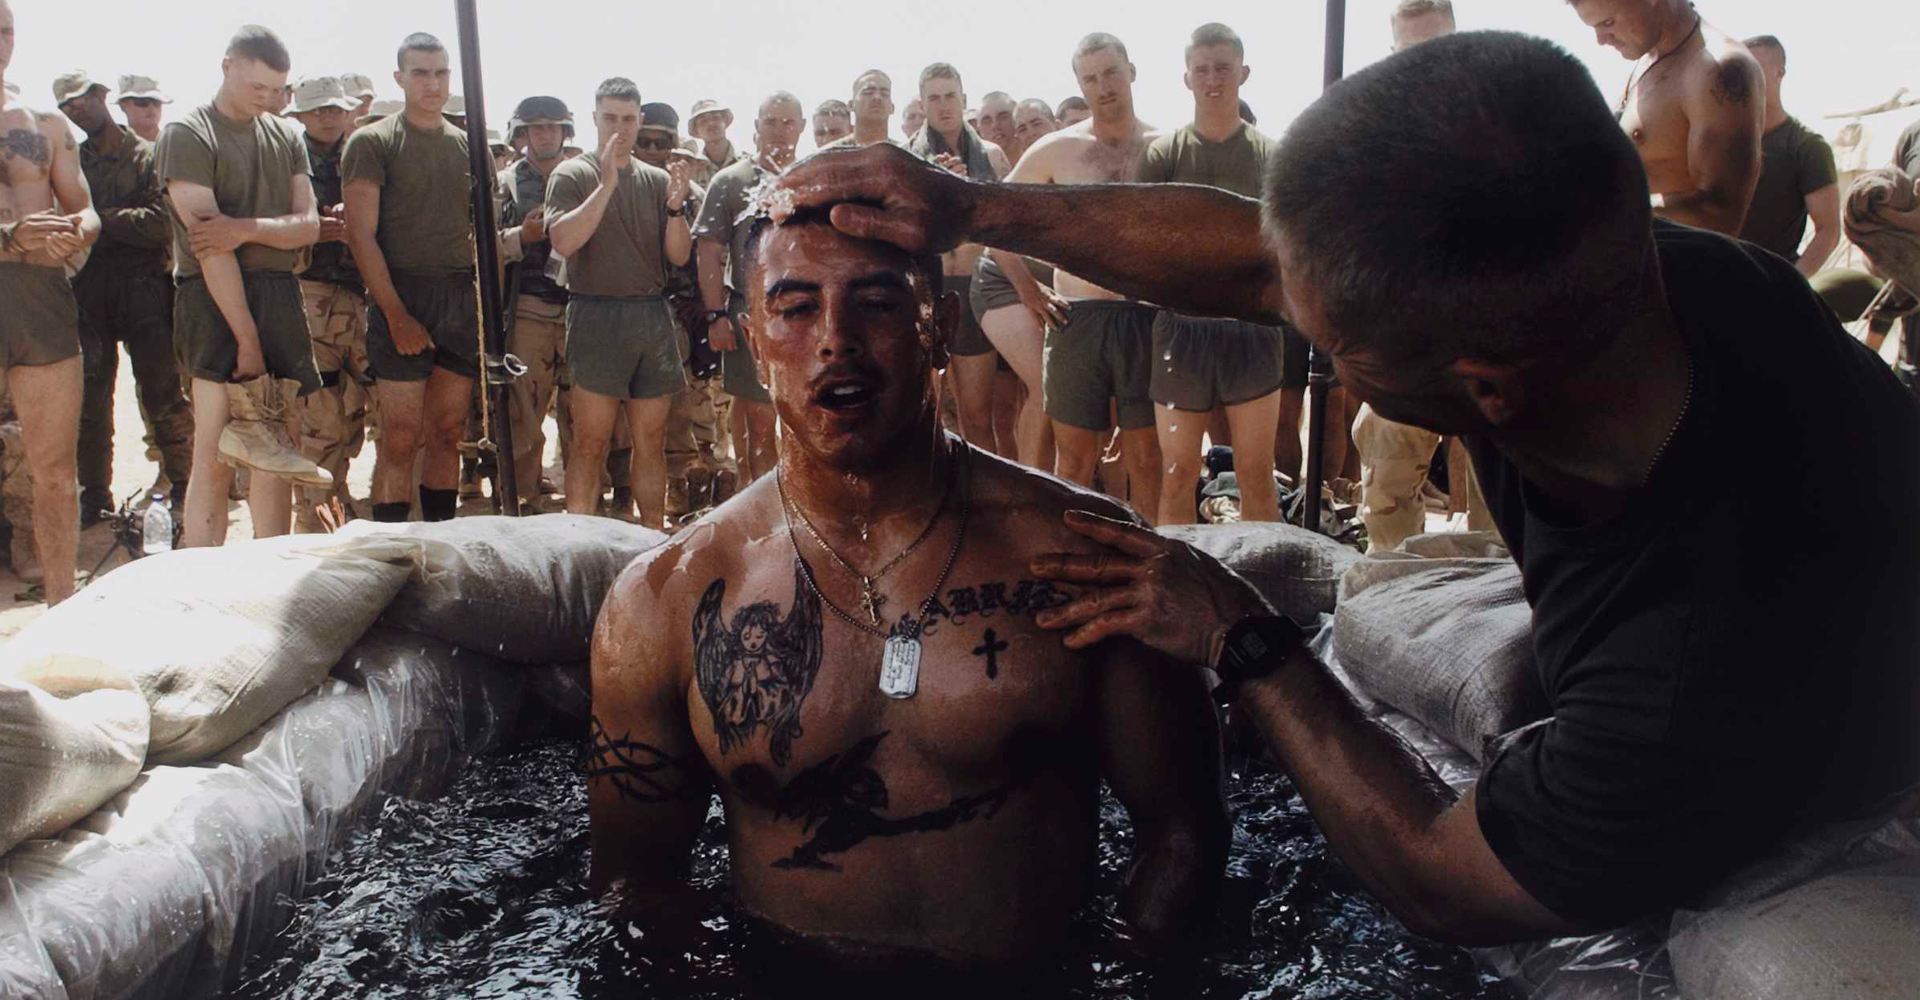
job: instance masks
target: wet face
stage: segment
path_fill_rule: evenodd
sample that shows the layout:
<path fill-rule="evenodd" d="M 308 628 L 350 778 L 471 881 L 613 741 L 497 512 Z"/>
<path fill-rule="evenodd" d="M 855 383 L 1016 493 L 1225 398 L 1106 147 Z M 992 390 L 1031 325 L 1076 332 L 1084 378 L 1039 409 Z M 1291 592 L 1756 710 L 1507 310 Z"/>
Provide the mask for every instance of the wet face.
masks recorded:
<path fill-rule="evenodd" d="M 806 126 L 804 114 L 797 101 L 772 101 L 763 105 L 755 122 L 755 136 L 757 147 L 763 153 L 787 155 L 796 149 Z"/>
<path fill-rule="evenodd" d="M 643 120 L 640 102 L 621 98 L 604 97 L 596 100 L 594 118 L 598 140 L 596 151 L 604 149 L 610 140 L 618 139 L 615 151 L 615 157 L 630 155 Z"/>
<path fill-rule="evenodd" d="M 901 121 L 903 132 L 910 136 L 919 131 L 926 124 L 926 117 L 923 101 L 916 97 L 908 102 L 903 112 Z"/>
<path fill-rule="evenodd" d="M 105 99 L 104 88 L 94 87 L 86 94 L 68 101 L 60 105 L 61 112 L 77 127 L 90 136 L 97 135 L 111 120 Z"/>
<path fill-rule="evenodd" d="M 891 118 L 895 109 L 892 99 L 891 80 L 884 74 L 875 72 L 864 75 L 856 82 L 852 98 L 852 105 L 856 117 L 862 120 L 883 122 Z"/>
<path fill-rule="evenodd" d="M 996 95 L 983 101 L 980 111 L 979 130 L 984 138 L 1004 147 L 1012 145 L 1015 138 L 1015 102 L 1004 96 Z"/>
<path fill-rule="evenodd" d="M 1656 5 L 1660 0 L 1574 0 L 1574 10 L 1583 23 L 1593 30 L 1597 44 L 1613 48 L 1625 58 L 1636 61 L 1651 52 L 1660 35 L 1656 15 Z"/>
<path fill-rule="evenodd" d="M 1286 316 L 1317 350 L 1328 355 L 1341 385 L 1388 420 L 1452 434 L 1485 431 L 1487 424 L 1455 378 L 1444 369 L 1424 368 L 1398 359 L 1389 361 L 1366 344 L 1336 330 L 1326 318 L 1318 288 L 1304 276 L 1304 269 L 1294 264 L 1294 256 L 1283 239 L 1279 251 Z"/>
<path fill-rule="evenodd" d="M 1056 122 L 1052 111 L 1039 101 L 1023 102 L 1016 111 L 1014 122 L 1015 142 L 1022 149 L 1028 148 L 1042 137 L 1055 130 Z"/>
<path fill-rule="evenodd" d="M 751 273 L 750 320 L 755 350 L 763 359 L 785 438 L 830 467 L 853 473 L 885 463 L 915 434 L 930 433 L 936 424 L 931 370 L 945 365 L 947 336 L 960 315 L 958 295 L 934 296 L 931 275 L 893 245 L 851 239 L 826 224 L 802 222 L 772 227 L 760 239 Z"/>
<path fill-rule="evenodd" d="M 123 116 L 130 130 L 143 137 L 151 137 L 157 134 L 163 114 L 163 106 L 161 100 L 150 98 L 138 98 L 119 101 Z"/>
<path fill-rule="evenodd" d="M 943 77 L 934 77 L 923 83 L 920 96 L 926 117 L 926 124 L 937 132 L 947 135 L 956 134 L 965 126 L 966 106 L 966 97 L 959 80 Z"/>
<path fill-rule="evenodd" d="M 1124 122 L 1133 116 L 1131 89 L 1136 75 L 1133 65 L 1124 59 L 1116 49 L 1104 48 L 1076 58 L 1073 66 L 1082 95 L 1090 106 L 1094 118 L 1102 122 Z"/>
<path fill-rule="evenodd" d="M 678 135 L 673 131 L 660 128 L 642 128 L 634 144 L 633 150 L 635 157 L 653 166 L 664 169 L 673 151 L 678 148 Z"/>
<path fill-rule="evenodd" d="M 1185 83 L 1200 106 L 1238 110 L 1240 88 L 1247 78 L 1249 72 L 1241 57 L 1230 44 L 1195 46 L 1186 55 Z"/>
<path fill-rule="evenodd" d="M 408 107 L 431 113 L 441 113 L 451 95 L 450 83 L 451 75 L 449 54 L 444 51 L 407 50 L 402 56 L 394 78 L 402 90 Z"/>
<path fill-rule="evenodd" d="M 224 90 L 236 109 L 250 118 L 272 113 L 285 87 L 287 73 L 273 69 L 264 63 L 244 56 L 228 56 L 223 61 Z"/>
<path fill-rule="evenodd" d="M 523 133 L 530 158 L 547 162 L 561 157 L 566 138 L 566 127 L 557 123 L 534 123 L 526 126 Z"/>
<path fill-rule="evenodd" d="M 315 142 L 323 146 L 329 146 L 343 138 L 350 125 L 349 111 L 336 107 L 324 107 L 311 111 L 295 113 L 292 117 L 296 119 Z"/>
<path fill-rule="evenodd" d="M 1404 18 L 1397 17 L 1391 22 L 1394 42 L 1393 49 L 1397 52 L 1423 42 L 1454 33 L 1456 29 L 1454 19 L 1443 12 L 1435 10 Z"/>

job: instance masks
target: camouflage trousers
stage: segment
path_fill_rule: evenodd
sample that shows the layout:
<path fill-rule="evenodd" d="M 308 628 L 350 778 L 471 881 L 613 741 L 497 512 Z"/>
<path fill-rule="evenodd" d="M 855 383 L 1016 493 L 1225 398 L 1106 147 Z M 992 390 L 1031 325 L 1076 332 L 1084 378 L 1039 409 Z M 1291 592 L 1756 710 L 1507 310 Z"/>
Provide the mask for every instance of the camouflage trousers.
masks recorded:
<path fill-rule="evenodd" d="M 1377 552 L 1396 548 L 1409 537 L 1425 532 L 1425 507 L 1420 498 L 1421 486 L 1427 479 L 1434 455 L 1441 443 L 1441 436 L 1422 428 L 1397 423 L 1377 415 L 1370 406 L 1362 406 L 1351 431 L 1362 467 L 1361 519 L 1367 528 L 1370 546 Z M 1468 522 L 1471 530 L 1492 530 L 1493 526 L 1471 470 L 1465 470 Z"/>
<path fill-rule="evenodd" d="M 685 478 L 691 470 L 698 468 L 710 474 L 724 470 L 737 471 L 728 429 L 733 398 L 725 393 L 717 377 L 693 381 L 673 398 L 665 434 L 667 470 L 670 478 Z"/>
<path fill-rule="evenodd" d="M 359 455 L 366 441 L 371 394 L 366 331 L 366 299 L 359 291 L 329 283 L 304 280 L 300 282 L 315 362 L 323 387 L 303 398 L 298 406 L 302 454 L 333 475 L 335 485 L 331 494 L 324 488 L 306 489 L 298 506 L 297 528 L 302 531 L 319 530 L 319 521 L 312 508 L 333 496 L 348 500 L 347 471 L 350 461 Z"/>
<path fill-rule="evenodd" d="M 514 450 L 515 487 L 524 505 L 537 501 L 546 448 L 545 419 L 565 379 L 566 325 L 564 304 L 552 303 L 530 296 L 523 296 L 518 300 L 507 349 L 525 364 L 528 370 L 511 385 L 509 396 L 509 414 Z"/>

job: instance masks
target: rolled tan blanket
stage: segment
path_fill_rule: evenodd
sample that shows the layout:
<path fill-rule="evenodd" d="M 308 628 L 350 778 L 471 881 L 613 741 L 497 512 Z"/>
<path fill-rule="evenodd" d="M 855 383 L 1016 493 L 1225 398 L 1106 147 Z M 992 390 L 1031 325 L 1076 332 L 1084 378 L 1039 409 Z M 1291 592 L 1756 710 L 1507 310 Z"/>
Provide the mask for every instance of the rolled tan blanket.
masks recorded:
<path fill-rule="evenodd" d="M 1896 168 L 1882 168 L 1862 174 L 1848 190 L 1843 221 L 1848 238 L 1865 253 L 1883 275 L 1910 291 L 1920 291 L 1920 191 L 1916 190 L 1915 178 Z"/>

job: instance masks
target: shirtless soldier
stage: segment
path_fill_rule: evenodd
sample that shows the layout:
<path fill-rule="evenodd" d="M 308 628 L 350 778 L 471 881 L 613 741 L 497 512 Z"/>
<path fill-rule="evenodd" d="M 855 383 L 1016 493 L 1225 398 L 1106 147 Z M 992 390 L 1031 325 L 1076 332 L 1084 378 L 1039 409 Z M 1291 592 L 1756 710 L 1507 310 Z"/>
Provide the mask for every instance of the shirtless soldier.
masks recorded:
<path fill-rule="evenodd" d="M 342 159 L 348 242 L 365 283 L 368 298 L 367 349 L 381 421 L 373 485 L 373 520 L 407 521 L 417 488 L 420 513 L 424 521 L 452 520 L 458 504 L 459 451 L 479 364 L 466 135 L 442 116 L 450 95 L 450 60 L 444 45 L 431 34 L 415 33 L 401 42 L 394 79 L 405 95 L 404 110 L 350 135 Z"/>
<path fill-rule="evenodd" d="M 1568 0 L 1581 20 L 1594 30 L 1598 42 L 1635 61 L 1634 72 L 1618 109 L 1620 123 L 1638 149 L 1649 179 L 1655 214 L 1678 222 L 1735 236 L 1740 233 L 1761 172 L 1761 139 L 1766 110 L 1765 85 L 1759 65 L 1741 42 L 1715 29 L 1685 0 Z"/>
<path fill-rule="evenodd" d="M 1116 294 L 1063 270 L 1055 272 L 1053 290 L 1068 301 L 1065 306 L 1044 296 L 1020 257 L 1009 253 L 994 254 L 1028 307 L 1049 316 L 1044 373 L 1046 410 L 1053 423 L 1057 452 L 1056 473 L 1072 482 L 1091 486 L 1105 436 L 1117 421 L 1130 496 L 1144 517 L 1156 514 L 1161 481 L 1160 456 L 1149 386 L 1154 308 Z M 1131 181 L 1153 133 L 1133 115 L 1132 87 L 1136 74 L 1123 43 L 1111 34 L 1095 33 L 1080 40 L 1071 63 L 1093 117 L 1044 137 L 1023 155 L 1009 182 L 1071 185 Z"/>
<path fill-rule="evenodd" d="M 0 302 L 0 365 L 21 424 L 33 483 L 33 526 L 48 604 L 56 604 L 73 593 L 79 513 L 76 484 L 76 445 L 83 389 L 77 306 L 65 273 L 66 261 L 96 240 L 101 223 L 93 210 L 75 142 L 63 117 L 21 106 L 0 87 Z M 11 61 L 15 42 L 14 15 L 6 0 L 0 0 L 0 80 Z"/>
<path fill-rule="evenodd" d="M 1134 866 L 1118 912 L 1148 946 L 1173 942 L 1195 925 L 1221 873 L 1226 834 L 1214 713 L 1197 681 L 1131 641 L 1069 654 L 1034 625 L 1034 614 L 1067 598 L 1026 578 L 1027 559 L 1053 546 L 1085 547 L 1059 524 L 1064 510 L 1086 504 L 1118 515 L 1118 506 L 984 453 L 940 431 L 931 380 L 962 304 L 939 289 L 940 262 L 841 236 L 815 214 L 777 226 L 755 221 L 750 256 L 751 320 L 782 420 L 779 470 L 630 567 L 617 583 L 594 636 L 590 789 L 595 887 L 618 888 L 639 919 L 671 918 L 691 846 L 717 790 L 726 810 L 734 888 L 747 909 L 773 928 L 810 941 L 823 964 L 856 952 L 869 975 L 917 964 L 1000 971 L 1049 960 L 1086 892 L 1095 843 L 1094 795 L 1103 776 L 1135 820 Z"/>
<path fill-rule="evenodd" d="M 965 120 L 966 96 L 959 72 L 950 64 L 942 62 L 929 65 L 920 74 L 919 94 L 927 115 L 927 124 L 907 141 L 907 149 L 964 177 L 990 181 L 1006 177 L 1012 168 L 998 145 L 986 140 Z M 961 428 L 970 443 L 992 449 L 995 443 L 992 398 L 998 356 L 969 308 L 961 319 L 961 326 L 950 346 L 952 384 Z M 984 248 L 977 245 L 963 245 L 943 256 L 946 286 L 968 302 L 971 282 Z M 1002 457 L 1014 457 L 1012 442 L 1008 442 Z"/>

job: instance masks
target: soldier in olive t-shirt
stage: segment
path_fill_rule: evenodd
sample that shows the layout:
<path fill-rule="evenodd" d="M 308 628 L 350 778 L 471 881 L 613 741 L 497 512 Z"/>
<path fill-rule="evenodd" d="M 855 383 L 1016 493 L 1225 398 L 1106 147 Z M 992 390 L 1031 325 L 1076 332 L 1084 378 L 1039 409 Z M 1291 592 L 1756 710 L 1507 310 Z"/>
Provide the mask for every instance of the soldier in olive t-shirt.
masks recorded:
<path fill-rule="evenodd" d="M 601 223 L 586 243 L 567 258 L 567 281 L 569 294 L 617 298 L 659 297 L 664 291 L 666 276 L 663 247 L 669 177 L 666 171 L 632 158 L 628 168 L 620 171 L 618 185 Z M 545 202 L 548 225 L 586 201 L 599 184 L 600 162 L 598 153 L 588 153 L 558 165 L 549 179 Z"/>
<path fill-rule="evenodd" d="M 1765 134 L 1762 139 L 1762 170 L 1740 238 L 1760 246 L 1792 262 L 1797 262 L 1808 221 L 1807 196 L 1838 183 L 1833 151 L 1827 141 L 1790 116 L 1784 123 Z"/>

